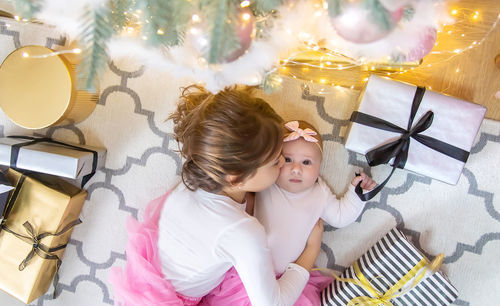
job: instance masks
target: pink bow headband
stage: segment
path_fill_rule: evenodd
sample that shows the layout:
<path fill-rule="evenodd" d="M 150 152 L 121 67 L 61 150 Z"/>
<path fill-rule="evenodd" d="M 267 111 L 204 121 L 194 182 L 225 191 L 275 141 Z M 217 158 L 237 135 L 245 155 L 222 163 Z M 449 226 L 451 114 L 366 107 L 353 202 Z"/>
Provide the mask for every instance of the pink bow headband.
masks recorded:
<path fill-rule="evenodd" d="M 312 136 L 314 136 L 318 134 L 310 128 L 302 129 L 299 126 L 299 122 L 297 121 L 291 121 L 287 123 L 286 122 L 285 126 L 288 130 L 293 131 L 286 137 L 285 137 L 283 141 L 286 142 L 295 140 L 301 137 L 305 140 L 309 142 L 317 143 L 318 141 L 319 140 Z"/>

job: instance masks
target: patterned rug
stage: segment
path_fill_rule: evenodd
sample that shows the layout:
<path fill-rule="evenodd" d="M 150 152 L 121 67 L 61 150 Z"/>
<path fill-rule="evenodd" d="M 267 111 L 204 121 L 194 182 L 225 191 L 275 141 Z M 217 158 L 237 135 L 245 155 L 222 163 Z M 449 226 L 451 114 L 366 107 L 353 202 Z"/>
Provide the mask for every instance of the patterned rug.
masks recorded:
<path fill-rule="evenodd" d="M 172 123 L 163 121 L 173 109 L 181 86 L 189 84 L 190 80 L 181 80 L 167 72 L 146 68 L 130 59 L 111 62 L 101 81 L 101 94 L 97 107 L 88 119 L 75 125 L 32 131 L 17 127 L 0 111 L 0 135 L 45 135 L 64 141 L 106 147 L 108 151 L 106 164 L 86 186 L 89 194 L 81 215 L 83 224 L 76 227 L 65 253 L 60 271 L 59 297 L 54 301 L 48 293 L 31 304 L 40 306 L 75 305 L 113 305 L 113 290 L 108 281 L 110 267 L 124 265 L 125 259 L 124 247 L 126 242 L 125 223 L 128 216 L 141 217 L 146 203 L 175 185 L 179 180 L 181 161 L 175 150 L 177 145 L 170 135 Z M 456 187 L 399 169 L 382 192 L 369 202 L 358 221 L 343 229 L 335 229 L 326 225 L 322 250 L 317 265 L 341 272 L 393 227 L 398 226 L 426 256 L 431 257 L 439 253 L 445 254 L 442 270 L 459 291 L 459 298 L 454 305 L 497 305 L 500 298 L 500 200 L 497 194 L 500 169 L 498 158 L 500 151 L 500 122 L 484 120 L 460 180 Z M 347 151 L 343 144 L 350 114 L 354 109 L 359 92 L 354 90 L 311 84 L 293 79 L 284 79 L 282 89 L 269 95 L 261 93 L 285 119 L 304 119 L 316 125 L 324 139 L 324 163 L 320 173 L 338 195 L 344 193 L 355 171 L 362 168 L 380 182 L 391 172 L 389 166 L 368 167 L 363 156 Z M 1 18 L 0 23 L 0 62 L 12 51 L 23 45 L 36 44 L 56 48 L 68 45 L 68 40 L 47 26 L 28 24 L 20 25 L 12 20 Z M 0 305 L 23 305 L 5 293 L 0 292 Z"/>

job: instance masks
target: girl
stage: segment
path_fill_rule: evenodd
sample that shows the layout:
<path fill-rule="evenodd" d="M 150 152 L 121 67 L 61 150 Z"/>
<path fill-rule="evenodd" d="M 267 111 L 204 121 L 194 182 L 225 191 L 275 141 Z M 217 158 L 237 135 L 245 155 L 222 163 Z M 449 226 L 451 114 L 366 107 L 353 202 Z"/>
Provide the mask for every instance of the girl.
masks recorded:
<path fill-rule="evenodd" d="M 297 299 L 309 278 L 309 271 L 319 253 L 323 229 L 320 221 L 314 227 L 303 251 L 294 262 L 288 265 L 280 279 L 276 279 L 264 229 L 258 221 L 245 212 L 245 196 L 247 192 L 259 192 L 273 184 L 285 159 L 281 156 L 282 136 L 281 119 L 265 101 L 253 97 L 245 90 L 227 89 L 214 96 L 198 86 L 190 86 L 184 90 L 177 110 L 169 117 L 173 119 L 175 139 L 181 144 L 181 155 L 185 159 L 181 175 L 183 183 L 176 186 L 170 193 L 148 207 L 143 224 L 132 221 L 128 224 L 130 237 L 127 247 L 127 273 L 115 269 L 111 278 L 114 288 L 116 300 L 120 299 L 125 305 L 195 305 L 208 293 L 215 289 L 223 280 L 226 272 L 233 267 L 238 272 L 252 305 L 291 305 Z"/>
<path fill-rule="evenodd" d="M 275 184 L 263 191 L 256 194 L 254 212 L 256 217 L 265 228 L 276 274 L 280 275 L 285 272 L 288 264 L 294 261 L 299 257 L 307 242 L 308 234 L 315 225 L 319 217 L 334 227 L 344 227 L 355 221 L 364 208 L 364 204 L 354 191 L 354 186 L 361 182 L 362 189 L 372 189 L 376 184 L 372 179 L 363 173 L 353 179 L 347 193 L 339 201 L 319 175 L 322 158 L 322 139 L 314 127 L 305 121 L 292 121 L 285 125 L 288 131 L 283 144 L 282 154 L 285 159 L 285 163 Z M 332 281 L 331 277 L 326 277 L 315 271 L 311 275 L 309 282 L 295 305 L 320 305 L 320 292 Z M 209 305 L 228 305 L 227 292 L 234 292 L 239 288 L 237 275 L 233 275 L 232 280 L 224 283 L 219 287 L 225 289 L 215 291 L 205 298 Z M 238 303 L 232 301 L 231 305 L 246 305 L 250 304 L 244 293 L 240 291 Z"/>

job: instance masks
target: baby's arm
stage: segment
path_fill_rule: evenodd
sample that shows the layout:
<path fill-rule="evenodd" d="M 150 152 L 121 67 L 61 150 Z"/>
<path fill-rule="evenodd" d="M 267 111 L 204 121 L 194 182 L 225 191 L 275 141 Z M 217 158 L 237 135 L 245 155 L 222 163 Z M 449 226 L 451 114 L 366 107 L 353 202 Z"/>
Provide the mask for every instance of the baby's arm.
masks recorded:
<path fill-rule="evenodd" d="M 354 190 L 355 186 L 361 181 L 362 181 L 361 185 L 363 189 L 372 189 L 376 184 L 370 177 L 363 173 L 361 175 L 356 177 L 352 180 L 347 192 L 346 192 L 342 198 L 337 199 L 336 195 L 332 193 L 329 187 L 321 180 L 319 182 L 327 195 L 326 200 L 327 202 L 321 218 L 332 226 L 339 228 L 347 226 L 356 220 L 364 209 L 365 202 L 361 201 Z"/>

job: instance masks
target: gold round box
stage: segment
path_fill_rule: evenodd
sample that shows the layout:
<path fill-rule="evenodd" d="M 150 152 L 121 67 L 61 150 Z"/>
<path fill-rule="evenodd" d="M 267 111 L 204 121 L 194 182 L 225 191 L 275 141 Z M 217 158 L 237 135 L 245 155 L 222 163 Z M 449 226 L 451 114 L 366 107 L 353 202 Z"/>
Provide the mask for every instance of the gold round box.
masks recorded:
<path fill-rule="evenodd" d="M 26 129 L 40 129 L 52 126 L 64 125 L 81 122 L 91 114 L 95 107 L 99 96 L 76 88 L 75 66 L 62 54 L 52 54 L 56 52 L 43 46 L 25 46 L 17 49 L 7 56 L 0 67 L 0 106 L 6 115 L 16 124 Z"/>

